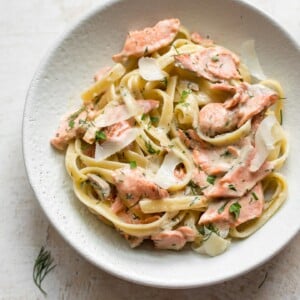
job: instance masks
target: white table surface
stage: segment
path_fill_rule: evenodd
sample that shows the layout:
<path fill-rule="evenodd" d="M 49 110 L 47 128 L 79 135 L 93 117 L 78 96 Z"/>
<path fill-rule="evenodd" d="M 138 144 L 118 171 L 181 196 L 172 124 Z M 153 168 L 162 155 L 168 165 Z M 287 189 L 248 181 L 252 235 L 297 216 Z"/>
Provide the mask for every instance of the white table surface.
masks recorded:
<path fill-rule="evenodd" d="M 35 286 L 32 279 L 32 269 L 36 256 L 43 244 L 51 251 L 57 266 L 46 278 L 43 285 L 48 293 L 48 299 L 191 299 L 300 299 L 300 234 L 295 238 L 283 251 L 270 261 L 259 268 L 241 277 L 210 287 L 187 290 L 169 290 L 141 286 L 118 279 L 93 266 L 77 254 L 57 233 L 51 226 L 41 210 L 28 182 L 23 163 L 21 141 L 22 114 L 27 88 L 40 60 L 60 34 L 80 17 L 98 4 L 102 0 L 0 0 L 0 102 L 2 106 L 0 113 L 0 155 L 2 159 L 0 166 L 1 215 L 0 220 L 0 299 L 44 299 L 43 295 Z M 295 39 L 300 43 L 300 0 L 246 0 L 269 14 L 286 28 Z M 259 287 L 267 273 L 266 281 Z"/>

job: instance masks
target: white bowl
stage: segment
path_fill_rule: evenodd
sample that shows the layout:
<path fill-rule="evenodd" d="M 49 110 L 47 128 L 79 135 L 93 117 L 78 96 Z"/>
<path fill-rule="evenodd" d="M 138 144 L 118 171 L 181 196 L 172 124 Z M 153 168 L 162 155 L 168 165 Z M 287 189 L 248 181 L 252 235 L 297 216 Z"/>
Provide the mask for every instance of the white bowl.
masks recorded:
<path fill-rule="evenodd" d="M 300 165 L 298 155 L 300 148 L 299 122 L 300 106 L 299 98 L 300 94 L 299 81 L 300 60 L 299 47 L 274 21 L 254 8 L 238 1 L 224 0 L 191 0 L 177 1 L 171 0 L 157 1 L 126 0 L 113 2 L 109 5 L 100 7 L 85 17 L 60 39 L 42 62 L 34 77 L 29 90 L 24 114 L 23 137 L 24 157 L 30 182 L 45 213 L 53 225 L 74 248 L 93 264 L 121 278 L 143 284 L 171 288 L 183 288 L 209 285 L 237 276 L 261 264 L 278 252 L 300 229 L 300 195 L 299 191 Z M 284 117 L 284 126 L 288 133 L 291 146 L 290 156 L 283 172 L 287 176 L 289 187 L 289 196 L 287 201 L 277 214 L 259 231 L 247 239 L 234 243 L 227 252 L 217 257 L 211 258 L 201 256 L 191 250 L 185 250 L 180 252 L 160 251 L 145 247 L 131 250 L 119 234 L 99 221 L 76 199 L 72 190 L 71 180 L 67 176 L 64 165 L 64 156 L 51 148 L 49 141 L 55 131 L 61 115 L 71 107 L 80 105 L 80 94 L 92 81 L 93 74 L 101 67 L 112 64 L 111 56 L 120 50 L 128 30 L 154 25 L 158 20 L 177 16 L 187 28 L 209 35 L 219 43 L 238 52 L 242 42 L 248 39 L 255 39 L 259 58 L 266 74 L 277 79 L 282 83 L 287 95 Z"/>

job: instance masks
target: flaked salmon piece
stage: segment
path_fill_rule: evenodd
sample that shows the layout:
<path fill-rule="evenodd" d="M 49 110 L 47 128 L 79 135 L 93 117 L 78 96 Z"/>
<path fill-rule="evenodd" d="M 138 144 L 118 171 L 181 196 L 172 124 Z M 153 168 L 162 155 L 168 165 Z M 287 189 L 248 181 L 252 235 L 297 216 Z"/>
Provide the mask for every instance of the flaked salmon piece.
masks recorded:
<path fill-rule="evenodd" d="M 264 197 L 261 183 L 259 182 L 244 196 L 238 199 L 227 200 L 223 201 L 215 201 L 210 203 L 207 209 L 201 217 L 200 216 L 199 224 L 212 224 L 221 225 L 221 227 L 227 227 L 223 225 L 228 225 L 231 227 L 235 227 L 241 224 L 258 217 L 262 215 L 264 204 Z M 230 213 L 230 206 L 237 202 L 240 206 L 238 216 L 236 216 L 232 213 Z"/>
<path fill-rule="evenodd" d="M 180 227 L 176 229 L 181 232 L 184 236 L 187 242 L 191 242 L 195 240 L 196 234 L 194 230 L 188 226 L 180 226 Z"/>
<path fill-rule="evenodd" d="M 200 139 L 200 138 L 196 132 L 195 130 L 191 129 L 184 131 L 180 129 L 179 128 L 177 132 L 180 139 L 188 148 L 193 149 L 201 149 L 199 148 L 209 149 L 211 146 Z"/>
<path fill-rule="evenodd" d="M 127 106 L 125 104 L 121 104 L 114 107 L 109 107 L 105 112 L 108 116 L 112 116 L 112 120 L 116 120 L 120 119 L 124 116 L 129 117 L 127 110 Z M 90 144 L 94 143 L 95 139 L 96 132 L 101 129 L 101 126 L 97 125 L 97 117 L 93 122 L 92 126 L 89 126 L 83 137 L 84 141 Z M 159 107 L 159 101 L 155 100 L 148 99 L 146 100 L 138 100 L 136 101 L 137 105 L 141 108 L 144 114 L 148 113 L 149 112 L 154 109 Z M 129 124 L 127 121 L 121 121 L 106 127 L 107 134 L 110 135 L 109 134 L 112 130 L 114 131 L 118 128 L 122 127 Z M 123 129 L 122 132 L 124 131 Z"/>
<path fill-rule="evenodd" d="M 116 170 L 113 176 L 114 181 L 118 192 L 118 196 L 122 199 L 126 206 L 129 207 L 135 205 L 141 198 L 158 199 L 168 197 L 169 195 L 167 190 L 161 188 L 156 184 L 147 179 L 142 169 L 138 167 L 133 169 L 126 167 L 121 169 Z"/>
<path fill-rule="evenodd" d="M 222 103 L 209 103 L 200 110 L 199 115 L 199 126 L 201 131 L 208 136 L 212 137 L 216 135 L 224 133 L 229 132 L 236 129 L 238 123 L 238 119 L 237 114 L 233 111 L 226 109 Z"/>
<path fill-rule="evenodd" d="M 231 93 L 235 93 L 236 91 L 236 87 L 232 85 L 227 82 L 223 81 L 224 82 L 211 84 L 211 89 L 213 90 L 226 92 Z"/>
<path fill-rule="evenodd" d="M 197 168 L 198 169 L 194 169 L 192 175 L 192 179 L 191 179 L 193 183 L 197 184 L 202 190 L 209 188 L 209 184 L 207 180 L 208 175 L 203 171 Z"/>
<path fill-rule="evenodd" d="M 94 76 L 94 81 L 96 82 L 101 80 L 112 68 L 113 67 L 107 66 L 104 67 L 99 70 L 98 70 Z"/>
<path fill-rule="evenodd" d="M 182 226 L 174 230 L 166 230 L 159 233 L 151 236 L 151 238 L 154 242 L 156 248 L 161 249 L 179 250 L 183 248 L 185 246 L 186 242 L 190 242 L 195 240 L 196 235 L 195 233 L 190 227 L 186 226 Z"/>
<path fill-rule="evenodd" d="M 255 186 L 257 182 L 261 181 L 264 177 L 268 175 L 274 168 L 273 163 L 269 162 L 265 162 L 260 168 L 260 169 L 255 172 L 250 171 L 251 160 L 254 158 L 256 151 L 254 148 L 248 154 L 246 158 L 244 163 L 239 164 L 235 164 L 233 168 L 229 171 L 220 179 L 216 180 L 215 184 L 210 187 L 212 188 L 204 190 L 204 195 L 210 198 L 227 197 L 241 197 Z"/>
<path fill-rule="evenodd" d="M 269 88 L 259 84 L 255 85 L 248 85 L 247 83 L 248 90 L 247 92 L 248 96 L 247 100 L 243 102 L 239 105 L 238 114 L 239 120 L 238 127 L 242 126 L 246 121 L 253 117 L 272 105 L 277 101 L 279 97 L 277 93 Z M 242 85 L 246 85 L 245 83 Z"/>
<path fill-rule="evenodd" d="M 191 38 L 192 42 L 194 42 L 196 44 L 203 45 L 201 46 L 208 47 L 213 46 L 214 42 L 214 41 L 208 38 L 203 38 L 199 33 L 195 32 L 191 33 Z"/>
<path fill-rule="evenodd" d="M 246 83 L 241 83 L 236 89 L 236 93 L 231 99 L 227 100 L 223 103 L 209 103 L 202 108 L 199 113 L 199 126 L 202 132 L 207 135 L 212 137 L 218 134 L 229 132 L 238 128 L 254 116 L 259 114 L 276 102 L 278 98 L 278 94 L 274 91 L 268 88 L 258 84 L 254 85 L 250 85 Z"/>
<path fill-rule="evenodd" d="M 175 56 L 175 65 L 182 68 L 196 73 L 197 76 L 205 78 L 213 82 L 220 80 L 241 79 L 240 75 L 238 71 L 239 59 L 234 53 L 222 47 L 218 46 L 213 48 L 204 48 L 197 52 L 189 54 L 181 54 Z"/>
<path fill-rule="evenodd" d="M 112 58 L 115 62 L 122 62 L 126 61 L 128 57 L 132 56 L 137 58 L 145 55 L 150 54 L 168 45 L 172 42 L 179 30 L 180 24 L 179 19 L 167 19 L 158 22 L 154 27 L 148 27 L 140 31 L 133 31 L 129 32 L 122 50 L 119 54 L 114 55 Z"/>
<path fill-rule="evenodd" d="M 117 214 L 126 208 L 123 203 L 121 199 L 118 197 L 116 197 L 113 201 L 111 207 L 111 209 L 113 213 Z"/>
<path fill-rule="evenodd" d="M 93 106 L 89 105 L 90 106 L 84 106 L 75 112 L 69 113 L 62 117 L 62 118 L 57 131 L 56 132 L 54 138 L 52 138 L 50 142 L 56 149 L 61 150 L 65 150 L 67 146 L 74 138 L 83 136 L 83 135 L 87 129 L 90 120 L 92 120 L 95 116 L 95 111 Z"/>
<path fill-rule="evenodd" d="M 247 85 L 242 83 L 236 87 L 234 87 L 234 92 L 235 92 L 234 96 L 230 99 L 226 100 L 223 105 L 224 105 L 225 108 L 228 109 L 235 107 L 236 105 L 240 103 L 244 103 L 248 100 L 249 96 L 248 92 L 247 94 L 248 88 L 248 86 Z"/>
<path fill-rule="evenodd" d="M 221 175 L 227 172 L 231 167 L 233 163 L 239 155 L 239 150 L 235 147 L 231 146 L 229 147 L 217 147 L 210 149 L 203 149 L 199 150 L 195 149 L 193 151 L 193 160 L 196 165 L 201 167 L 202 170 L 206 172 L 206 174 L 211 175 Z"/>

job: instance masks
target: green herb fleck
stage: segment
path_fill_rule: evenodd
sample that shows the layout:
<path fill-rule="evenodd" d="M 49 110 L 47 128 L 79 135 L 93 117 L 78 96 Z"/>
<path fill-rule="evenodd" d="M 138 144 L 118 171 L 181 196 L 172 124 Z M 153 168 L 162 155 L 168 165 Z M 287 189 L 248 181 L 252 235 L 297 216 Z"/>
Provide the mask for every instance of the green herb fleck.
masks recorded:
<path fill-rule="evenodd" d="M 237 191 L 234 185 L 233 184 L 229 184 L 228 187 L 230 190 Z"/>
<path fill-rule="evenodd" d="M 159 150 L 157 151 L 153 148 L 150 142 L 146 142 L 145 140 L 145 146 L 147 147 L 147 151 L 151 154 L 159 154 L 160 151 Z"/>
<path fill-rule="evenodd" d="M 136 161 L 130 161 L 129 164 L 130 164 L 130 168 L 133 169 L 137 167 L 137 165 Z"/>
<path fill-rule="evenodd" d="M 195 204 L 196 201 L 200 199 L 199 197 L 194 197 L 194 198 L 189 205 L 189 207 L 190 207 Z"/>
<path fill-rule="evenodd" d="M 128 200 L 133 198 L 133 195 L 130 193 L 126 193 L 125 198 L 126 196 L 127 201 Z"/>
<path fill-rule="evenodd" d="M 251 193 L 251 194 L 255 200 L 258 200 L 259 199 L 256 193 L 254 192 Z"/>
<path fill-rule="evenodd" d="M 70 128 L 74 128 L 75 123 L 74 119 L 71 119 L 68 124 Z"/>
<path fill-rule="evenodd" d="M 168 79 L 169 78 L 165 77 L 164 78 L 162 81 L 165 86 L 169 85 L 168 84 Z"/>
<path fill-rule="evenodd" d="M 189 89 L 185 90 L 183 90 L 180 97 L 180 102 L 181 104 L 184 100 L 185 102 L 185 100 L 192 91 Z"/>
<path fill-rule="evenodd" d="M 177 48 L 173 45 L 172 45 L 178 55 L 180 54 Z"/>
<path fill-rule="evenodd" d="M 144 51 L 144 55 L 145 57 L 148 53 L 148 47 L 146 47 Z"/>
<path fill-rule="evenodd" d="M 224 203 L 218 210 L 218 214 L 221 214 L 224 210 L 226 206 L 228 203 L 228 201 Z"/>
<path fill-rule="evenodd" d="M 159 118 L 154 116 L 150 116 L 150 119 L 152 123 L 157 123 L 159 119 Z"/>
<path fill-rule="evenodd" d="M 53 259 L 50 252 L 45 250 L 44 246 L 42 247 L 41 247 L 40 251 L 35 261 L 33 269 L 33 278 L 34 282 L 36 285 L 44 295 L 48 295 L 47 294 L 43 289 L 41 285 L 45 277 L 50 271 L 54 269 L 56 265 L 53 265 Z"/>
<path fill-rule="evenodd" d="M 95 136 L 96 141 L 102 140 L 106 140 L 107 137 L 106 136 L 105 132 L 101 131 L 96 131 Z"/>
<path fill-rule="evenodd" d="M 214 62 L 218 62 L 219 60 L 219 55 L 217 54 L 213 56 L 212 55 L 211 60 Z"/>
<path fill-rule="evenodd" d="M 216 177 L 217 176 L 209 175 L 207 178 L 207 182 L 211 184 L 212 186 L 214 184 Z"/>
<path fill-rule="evenodd" d="M 142 120 L 144 121 L 146 119 L 147 115 L 148 114 L 142 114 L 141 119 Z"/>
<path fill-rule="evenodd" d="M 187 107 L 191 104 L 186 102 L 185 103 L 181 103 L 182 106 Z"/>
<path fill-rule="evenodd" d="M 237 202 L 236 202 L 232 204 L 231 204 L 229 208 L 229 211 L 232 215 L 233 213 L 234 218 L 237 219 L 238 219 L 238 218 L 240 214 L 241 205 Z"/>
<path fill-rule="evenodd" d="M 225 152 L 220 155 L 220 157 L 228 157 L 232 155 L 230 151 L 228 150 L 225 151 Z"/>
<path fill-rule="evenodd" d="M 280 110 L 280 125 L 284 124 L 283 123 L 283 119 L 282 110 Z"/>

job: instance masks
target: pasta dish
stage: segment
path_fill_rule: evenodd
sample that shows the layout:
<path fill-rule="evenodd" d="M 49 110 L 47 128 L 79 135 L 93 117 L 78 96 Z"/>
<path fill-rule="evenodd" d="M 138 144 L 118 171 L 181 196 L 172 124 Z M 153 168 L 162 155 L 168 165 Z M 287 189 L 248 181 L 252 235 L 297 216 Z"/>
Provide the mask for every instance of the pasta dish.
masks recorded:
<path fill-rule="evenodd" d="M 288 145 L 282 126 L 282 114 L 284 98 L 283 90 L 277 81 L 264 76 L 255 53 L 253 41 L 246 41 L 241 56 L 196 32 L 190 33 L 176 18 L 159 21 L 155 26 L 128 33 L 122 51 L 112 57 L 115 63 L 111 66 L 102 68 L 96 73 L 93 84 L 81 95 L 83 103 L 77 110 L 68 113 L 63 117 L 51 144 L 59 150 L 66 150 L 65 161 L 66 169 L 72 180 L 75 194 L 84 205 L 103 222 L 115 228 L 129 243 L 130 247 L 136 247 L 150 239 L 158 249 L 181 250 L 188 244 L 198 253 L 214 256 L 226 251 L 233 239 L 240 239 L 250 236 L 270 219 L 287 198 L 287 182 L 278 171 L 287 159 Z"/>

